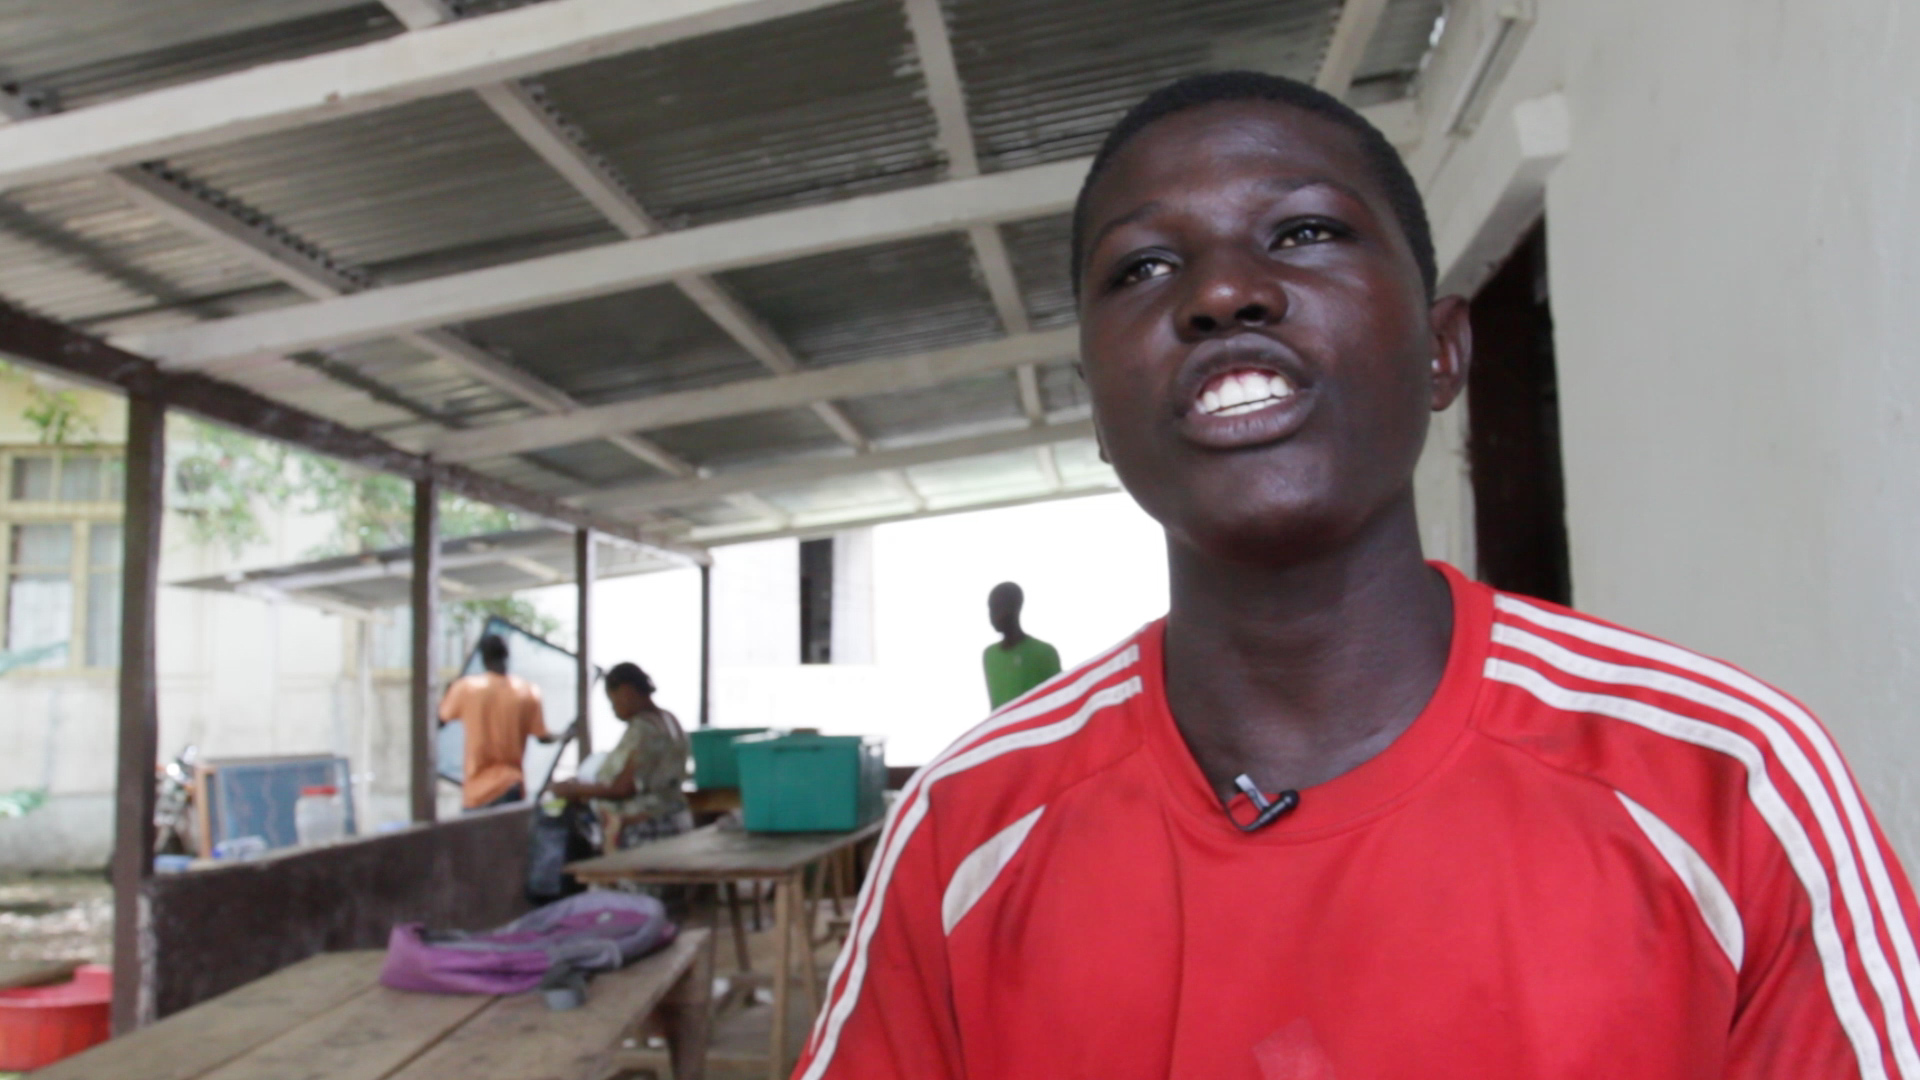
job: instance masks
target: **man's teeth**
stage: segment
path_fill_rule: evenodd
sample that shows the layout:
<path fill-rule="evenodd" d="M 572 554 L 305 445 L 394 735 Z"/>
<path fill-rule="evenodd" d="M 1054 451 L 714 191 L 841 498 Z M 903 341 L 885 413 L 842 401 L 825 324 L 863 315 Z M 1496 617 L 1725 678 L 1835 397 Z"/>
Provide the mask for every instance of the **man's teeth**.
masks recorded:
<path fill-rule="evenodd" d="M 1241 371 L 1217 378 L 1206 387 L 1200 398 L 1200 410 L 1210 416 L 1231 416 L 1257 411 L 1292 395 L 1293 389 L 1283 377 L 1263 372 Z"/>

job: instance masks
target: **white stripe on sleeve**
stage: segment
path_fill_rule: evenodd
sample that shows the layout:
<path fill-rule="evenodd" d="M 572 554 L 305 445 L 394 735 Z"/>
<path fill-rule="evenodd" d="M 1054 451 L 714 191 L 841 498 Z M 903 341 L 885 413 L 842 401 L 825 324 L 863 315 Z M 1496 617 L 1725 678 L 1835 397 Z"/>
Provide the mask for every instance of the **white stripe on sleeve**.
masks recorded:
<path fill-rule="evenodd" d="M 1743 721 L 1758 730 L 1807 803 L 1832 858 L 1840 892 L 1853 925 L 1856 949 L 1882 1008 L 1890 1045 L 1905 1080 L 1920 1079 L 1920 1054 L 1907 1022 L 1906 1001 L 1914 983 L 1912 970 L 1904 968 L 1906 987 L 1889 964 L 1876 926 L 1876 915 L 1887 924 L 1899 957 L 1903 938 L 1911 951 L 1911 937 L 1852 782 L 1835 752 L 1827 768 L 1835 789 L 1853 798 L 1855 836 L 1843 827 L 1826 784 L 1799 744 L 1772 714 L 1713 685 L 1653 668 L 1617 665 L 1571 651 L 1516 626 L 1495 623 L 1493 641 L 1527 651 L 1559 669 L 1582 678 L 1641 687 L 1690 701 Z M 1511 606 L 1538 624 L 1622 652 L 1628 644 L 1640 648 L 1631 654 L 1680 666 L 1681 659 L 1694 662 L 1683 670 L 1711 665 L 1737 675 L 1757 687 L 1766 688 L 1743 673 L 1678 648 L 1579 619 L 1557 615 L 1515 601 Z M 1878 905 L 1869 900 L 1859 872 L 1863 861 L 1872 879 L 1876 866 L 1884 888 L 1875 887 Z M 1817 732 L 1831 749 L 1823 729 L 1802 712 L 1805 724 L 1797 729 L 1804 735 Z"/>
<path fill-rule="evenodd" d="M 1617 789 L 1615 794 L 1658 853 L 1672 869 L 1694 901 L 1703 921 L 1737 973 L 1741 969 L 1744 955 L 1744 931 L 1740 914 L 1730 894 L 1706 860 L 1675 830 L 1653 813 Z"/>
<path fill-rule="evenodd" d="M 1499 609 L 1555 631 L 1625 653 L 1660 662 L 1720 683 L 1784 717 L 1811 746 L 1831 780 L 1861 854 L 1867 878 L 1893 944 L 1907 994 L 1910 998 L 1920 986 L 1920 955 L 1885 860 L 1867 818 L 1862 799 L 1828 732 L 1789 697 L 1735 667 L 1656 639 L 1545 610 L 1512 597 L 1500 596 L 1496 602 Z M 1909 1066 L 1902 1057 L 1902 1074 L 1913 1076 Z"/>
<path fill-rule="evenodd" d="M 876 859 L 881 863 L 902 839 L 900 824 L 915 804 L 922 787 L 944 763 L 1006 728 L 1066 707 L 1083 698 L 1097 683 L 1137 664 L 1140 654 L 1137 634 L 1105 654 L 1045 683 L 1026 698 L 1016 700 L 962 736 L 910 778 L 889 814 L 889 819 L 876 850 Z M 853 962 L 854 948 L 843 946 L 835 960 L 827 982 L 828 1002 L 816 1017 L 808 1045 L 817 1045 L 824 1033 L 834 1000 L 834 991 Z M 878 904 L 877 890 L 864 887 L 855 903 L 854 926 L 847 942 L 858 940 L 859 928 Z M 1042 693 L 1046 687 L 1065 680 L 1065 686 Z"/>
<path fill-rule="evenodd" d="M 1824 979 L 1839 1022 L 1854 1050 L 1863 1080 L 1886 1080 L 1879 1038 L 1848 969 L 1846 949 L 1835 923 L 1830 885 L 1825 868 L 1801 822 L 1775 788 L 1760 749 L 1747 738 L 1727 728 L 1679 715 L 1633 699 L 1573 690 L 1554 683 L 1537 670 L 1509 661 L 1491 657 L 1485 664 L 1486 678 L 1517 686 L 1552 708 L 1611 717 L 1686 742 L 1732 756 L 1746 767 L 1749 798 L 1778 841 L 1810 900 L 1813 941 L 1822 965 Z"/>
<path fill-rule="evenodd" d="M 986 893 L 1020 849 L 1034 826 L 1045 811 L 1044 805 L 1018 820 L 982 844 L 960 862 L 943 896 L 942 913 L 944 931 L 950 935 L 957 924 Z"/>
<path fill-rule="evenodd" d="M 884 909 L 886 893 L 902 852 L 928 811 L 927 789 L 940 780 L 1011 752 L 1060 741 L 1080 731 L 1096 713 L 1130 699 L 1143 690 L 1143 680 L 1137 675 L 1092 694 L 1072 715 L 1054 723 L 1015 732 L 979 743 L 922 771 L 921 781 L 905 812 L 894 822 L 892 842 L 882 853 L 878 869 L 870 883 L 872 900 L 842 951 L 842 960 L 853 957 L 846 969 L 846 983 L 840 995 L 822 1015 L 815 1056 L 800 1080 L 820 1080 L 831 1063 L 839 1036 L 858 1001 L 870 955 L 870 945 Z"/>

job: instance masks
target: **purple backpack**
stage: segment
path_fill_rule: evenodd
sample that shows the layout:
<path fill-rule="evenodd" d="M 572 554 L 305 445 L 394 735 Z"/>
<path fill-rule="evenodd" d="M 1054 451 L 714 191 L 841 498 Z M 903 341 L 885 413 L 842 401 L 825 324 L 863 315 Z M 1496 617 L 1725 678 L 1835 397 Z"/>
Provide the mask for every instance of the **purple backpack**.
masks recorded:
<path fill-rule="evenodd" d="M 395 925 L 379 981 L 390 988 L 418 992 L 503 995 L 530 991 L 569 974 L 616 969 L 671 942 L 678 933 L 659 900 L 650 896 L 593 890 L 542 907 L 496 930 L 474 933 L 426 931 L 420 924 Z"/>

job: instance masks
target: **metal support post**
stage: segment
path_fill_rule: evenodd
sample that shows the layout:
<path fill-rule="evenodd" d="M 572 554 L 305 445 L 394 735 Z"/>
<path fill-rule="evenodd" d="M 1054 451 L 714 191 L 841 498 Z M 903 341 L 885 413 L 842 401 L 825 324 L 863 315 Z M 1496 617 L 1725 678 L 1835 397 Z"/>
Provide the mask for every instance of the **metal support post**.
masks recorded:
<path fill-rule="evenodd" d="M 438 719 L 438 699 L 435 693 L 438 671 L 440 545 L 439 540 L 438 483 L 430 478 L 415 481 L 412 550 L 411 610 L 412 658 L 410 689 L 410 750 L 409 769 L 412 821 L 429 824 L 436 819 L 436 776 L 434 749 Z"/>
<path fill-rule="evenodd" d="M 711 726 L 710 698 L 711 694 L 712 608 L 712 565 L 708 563 L 700 566 L 701 584 L 700 662 L 700 694 L 699 727 Z"/>
<path fill-rule="evenodd" d="M 577 589 L 577 656 L 576 703 L 578 722 L 578 753 L 582 759 L 593 752 L 590 722 L 593 686 L 593 667 L 590 655 L 591 593 L 596 571 L 595 545 L 592 530 L 582 528 L 575 531 L 575 562 Z"/>
<path fill-rule="evenodd" d="M 119 1035 L 152 1020 L 153 1008 L 149 970 L 153 960 L 146 943 L 147 886 L 153 867 L 158 720 L 155 642 L 161 533 L 164 509 L 166 407 L 156 399 L 135 395 L 128 398 L 124 502 L 115 839 L 111 868 L 114 896 L 112 1028 Z"/>

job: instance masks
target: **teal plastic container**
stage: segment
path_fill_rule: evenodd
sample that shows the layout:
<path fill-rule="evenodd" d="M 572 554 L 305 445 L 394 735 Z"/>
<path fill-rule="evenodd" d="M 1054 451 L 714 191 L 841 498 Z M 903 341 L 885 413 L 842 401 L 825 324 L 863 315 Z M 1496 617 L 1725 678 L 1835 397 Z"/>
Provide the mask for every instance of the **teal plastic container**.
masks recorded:
<path fill-rule="evenodd" d="M 881 816 L 885 806 L 886 769 L 880 741 L 852 736 L 790 735 L 762 736 L 739 740 L 735 745 L 739 763 L 744 827 L 751 832 L 843 832 L 853 830 Z"/>
<path fill-rule="evenodd" d="M 737 788 L 741 786 L 736 749 L 736 744 L 741 738 L 764 734 L 771 729 L 760 727 L 725 728 L 697 728 L 688 732 L 690 742 L 695 786 L 700 789 Z"/>

